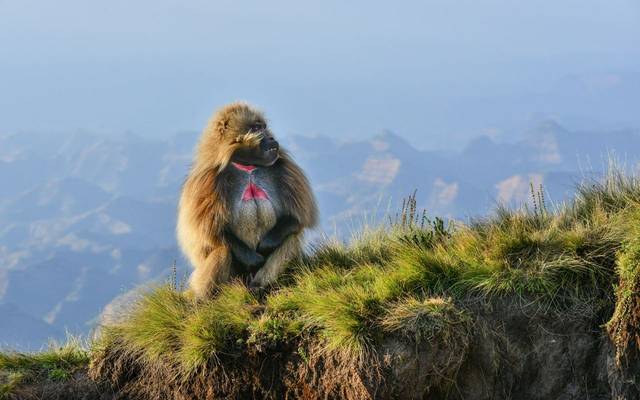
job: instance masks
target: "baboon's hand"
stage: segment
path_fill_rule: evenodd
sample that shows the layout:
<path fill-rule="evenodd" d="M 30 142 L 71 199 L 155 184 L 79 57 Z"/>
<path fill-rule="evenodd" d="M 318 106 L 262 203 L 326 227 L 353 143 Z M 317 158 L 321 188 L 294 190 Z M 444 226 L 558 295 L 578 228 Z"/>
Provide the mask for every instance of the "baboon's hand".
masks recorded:
<path fill-rule="evenodd" d="M 251 270 L 255 270 L 262 266 L 265 261 L 264 257 L 260 254 L 247 248 L 236 252 L 232 249 L 233 254 L 237 259 L 241 263 L 246 266 Z"/>
<path fill-rule="evenodd" d="M 257 252 L 262 255 L 267 256 L 271 254 L 274 250 L 282 244 L 283 239 L 280 238 L 274 235 L 266 235 L 258 245 Z"/>
<path fill-rule="evenodd" d="M 225 238 L 230 247 L 232 253 L 235 259 L 245 266 L 246 266 L 249 271 L 254 271 L 260 268 L 265 263 L 265 259 L 262 255 L 250 248 L 230 231 L 225 231 Z"/>
<path fill-rule="evenodd" d="M 258 245 L 257 252 L 266 257 L 272 253 L 277 248 L 291 235 L 300 231 L 300 225 L 298 221 L 292 217 L 282 217 L 276 224 L 262 239 Z"/>

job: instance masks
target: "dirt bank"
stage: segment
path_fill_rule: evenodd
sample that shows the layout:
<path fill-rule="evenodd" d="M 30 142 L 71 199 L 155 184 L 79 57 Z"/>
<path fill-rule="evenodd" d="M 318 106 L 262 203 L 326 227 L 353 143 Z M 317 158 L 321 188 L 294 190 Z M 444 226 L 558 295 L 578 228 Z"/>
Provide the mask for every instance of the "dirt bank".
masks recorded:
<path fill-rule="evenodd" d="M 465 310 L 473 316 L 469 323 L 445 337 L 437 335 L 431 338 L 422 339 L 400 336 L 385 339 L 380 346 L 369 350 L 365 356 L 350 357 L 340 352 L 325 351 L 321 342 L 302 340 L 234 355 L 223 355 L 185 380 L 176 379 L 176 366 L 160 361 L 153 367 L 141 367 L 135 354 L 107 351 L 93 362 L 91 373 L 92 378 L 106 381 L 119 392 L 114 398 L 159 399 L 270 398 L 343 399 L 638 399 L 640 392 L 635 373 L 639 366 L 636 358 L 623 366 L 617 362 L 615 349 L 604 327 L 613 312 L 613 302 L 603 301 L 574 306 L 561 312 L 545 310 L 523 299 L 501 299 L 488 303 L 468 304 Z"/>

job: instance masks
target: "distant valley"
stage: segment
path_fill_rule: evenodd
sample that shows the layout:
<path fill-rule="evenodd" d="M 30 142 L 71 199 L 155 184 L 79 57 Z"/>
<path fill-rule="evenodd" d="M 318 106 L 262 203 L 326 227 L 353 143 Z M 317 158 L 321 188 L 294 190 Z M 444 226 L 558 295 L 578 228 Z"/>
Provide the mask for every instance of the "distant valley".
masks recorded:
<path fill-rule="evenodd" d="M 181 183 L 188 169 L 198 133 L 181 133 L 168 140 L 148 140 L 130 134 L 114 139 L 83 133 L 60 135 L 34 134 L 0 134 L 0 261 L 0 346 L 38 349 L 50 338 L 64 339 L 65 332 L 86 334 L 94 327 L 102 310 L 116 297 L 146 283 L 166 279 L 175 259 L 180 277 L 189 271 L 176 246 L 174 235 L 176 205 Z M 597 177 L 605 168 L 610 153 L 621 159 L 632 169 L 640 159 L 640 135 L 635 131 L 572 131 L 551 120 L 537 122 L 511 138 L 478 137 L 457 153 L 417 150 L 395 133 L 385 132 L 363 141 L 339 142 L 323 136 L 311 137 L 295 136 L 284 138 L 283 143 L 308 173 L 321 208 L 322 225 L 310 240 L 317 240 L 322 233 L 346 238 L 365 221 L 384 222 L 389 210 L 397 210 L 402 198 L 417 190 L 419 206 L 427 209 L 430 215 L 464 220 L 486 212 L 500 202 L 514 207 L 529 200 L 531 184 L 543 186 L 550 202 L 558 203 L 572 195 L 576 183 L 585 177 Z"/>

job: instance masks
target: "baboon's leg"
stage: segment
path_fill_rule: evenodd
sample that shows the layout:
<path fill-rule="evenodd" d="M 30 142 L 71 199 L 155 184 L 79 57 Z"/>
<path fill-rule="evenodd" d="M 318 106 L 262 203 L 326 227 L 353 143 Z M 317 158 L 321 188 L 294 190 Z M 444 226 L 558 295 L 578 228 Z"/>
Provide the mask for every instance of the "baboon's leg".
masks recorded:
<path fill-rule="evenodd" d="M 231 273 L 231 258 L 229 250 L 226 246 L 220 246 L 213 249 L 202 262 L 198 264 L 192 273 L 189 282 L 189 287 L 196 297 L 200 299 L 206 298 L 211 295 L 212 291 L 219 283 L 229 281 Z"/>
<path fill-rule="evenodd" d="M 297 234 L 298 235 L 292 235 L 283 242 L 281 246 L 276 249 L 267 259 L 263 267 L 259 270 L 251 281 L 250 286 L 255 287 L 264 287 L 276 280 L 279 275 L 283 272 L 288 262 L 299 255 L 301 247 L 301 235 Z"/>

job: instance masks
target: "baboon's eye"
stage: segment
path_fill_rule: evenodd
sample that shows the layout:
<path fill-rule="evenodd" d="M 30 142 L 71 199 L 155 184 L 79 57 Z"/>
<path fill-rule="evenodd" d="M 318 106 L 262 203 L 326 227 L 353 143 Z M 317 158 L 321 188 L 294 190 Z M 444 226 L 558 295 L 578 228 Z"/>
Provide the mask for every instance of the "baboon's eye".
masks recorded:
<path fill-rule="evenodd" d="M 261 131 L 265 129 L 267 125 L 262 122 L 256 122 L 256 124 L 255 122 L 251 128 L 251 131 Z"/>

